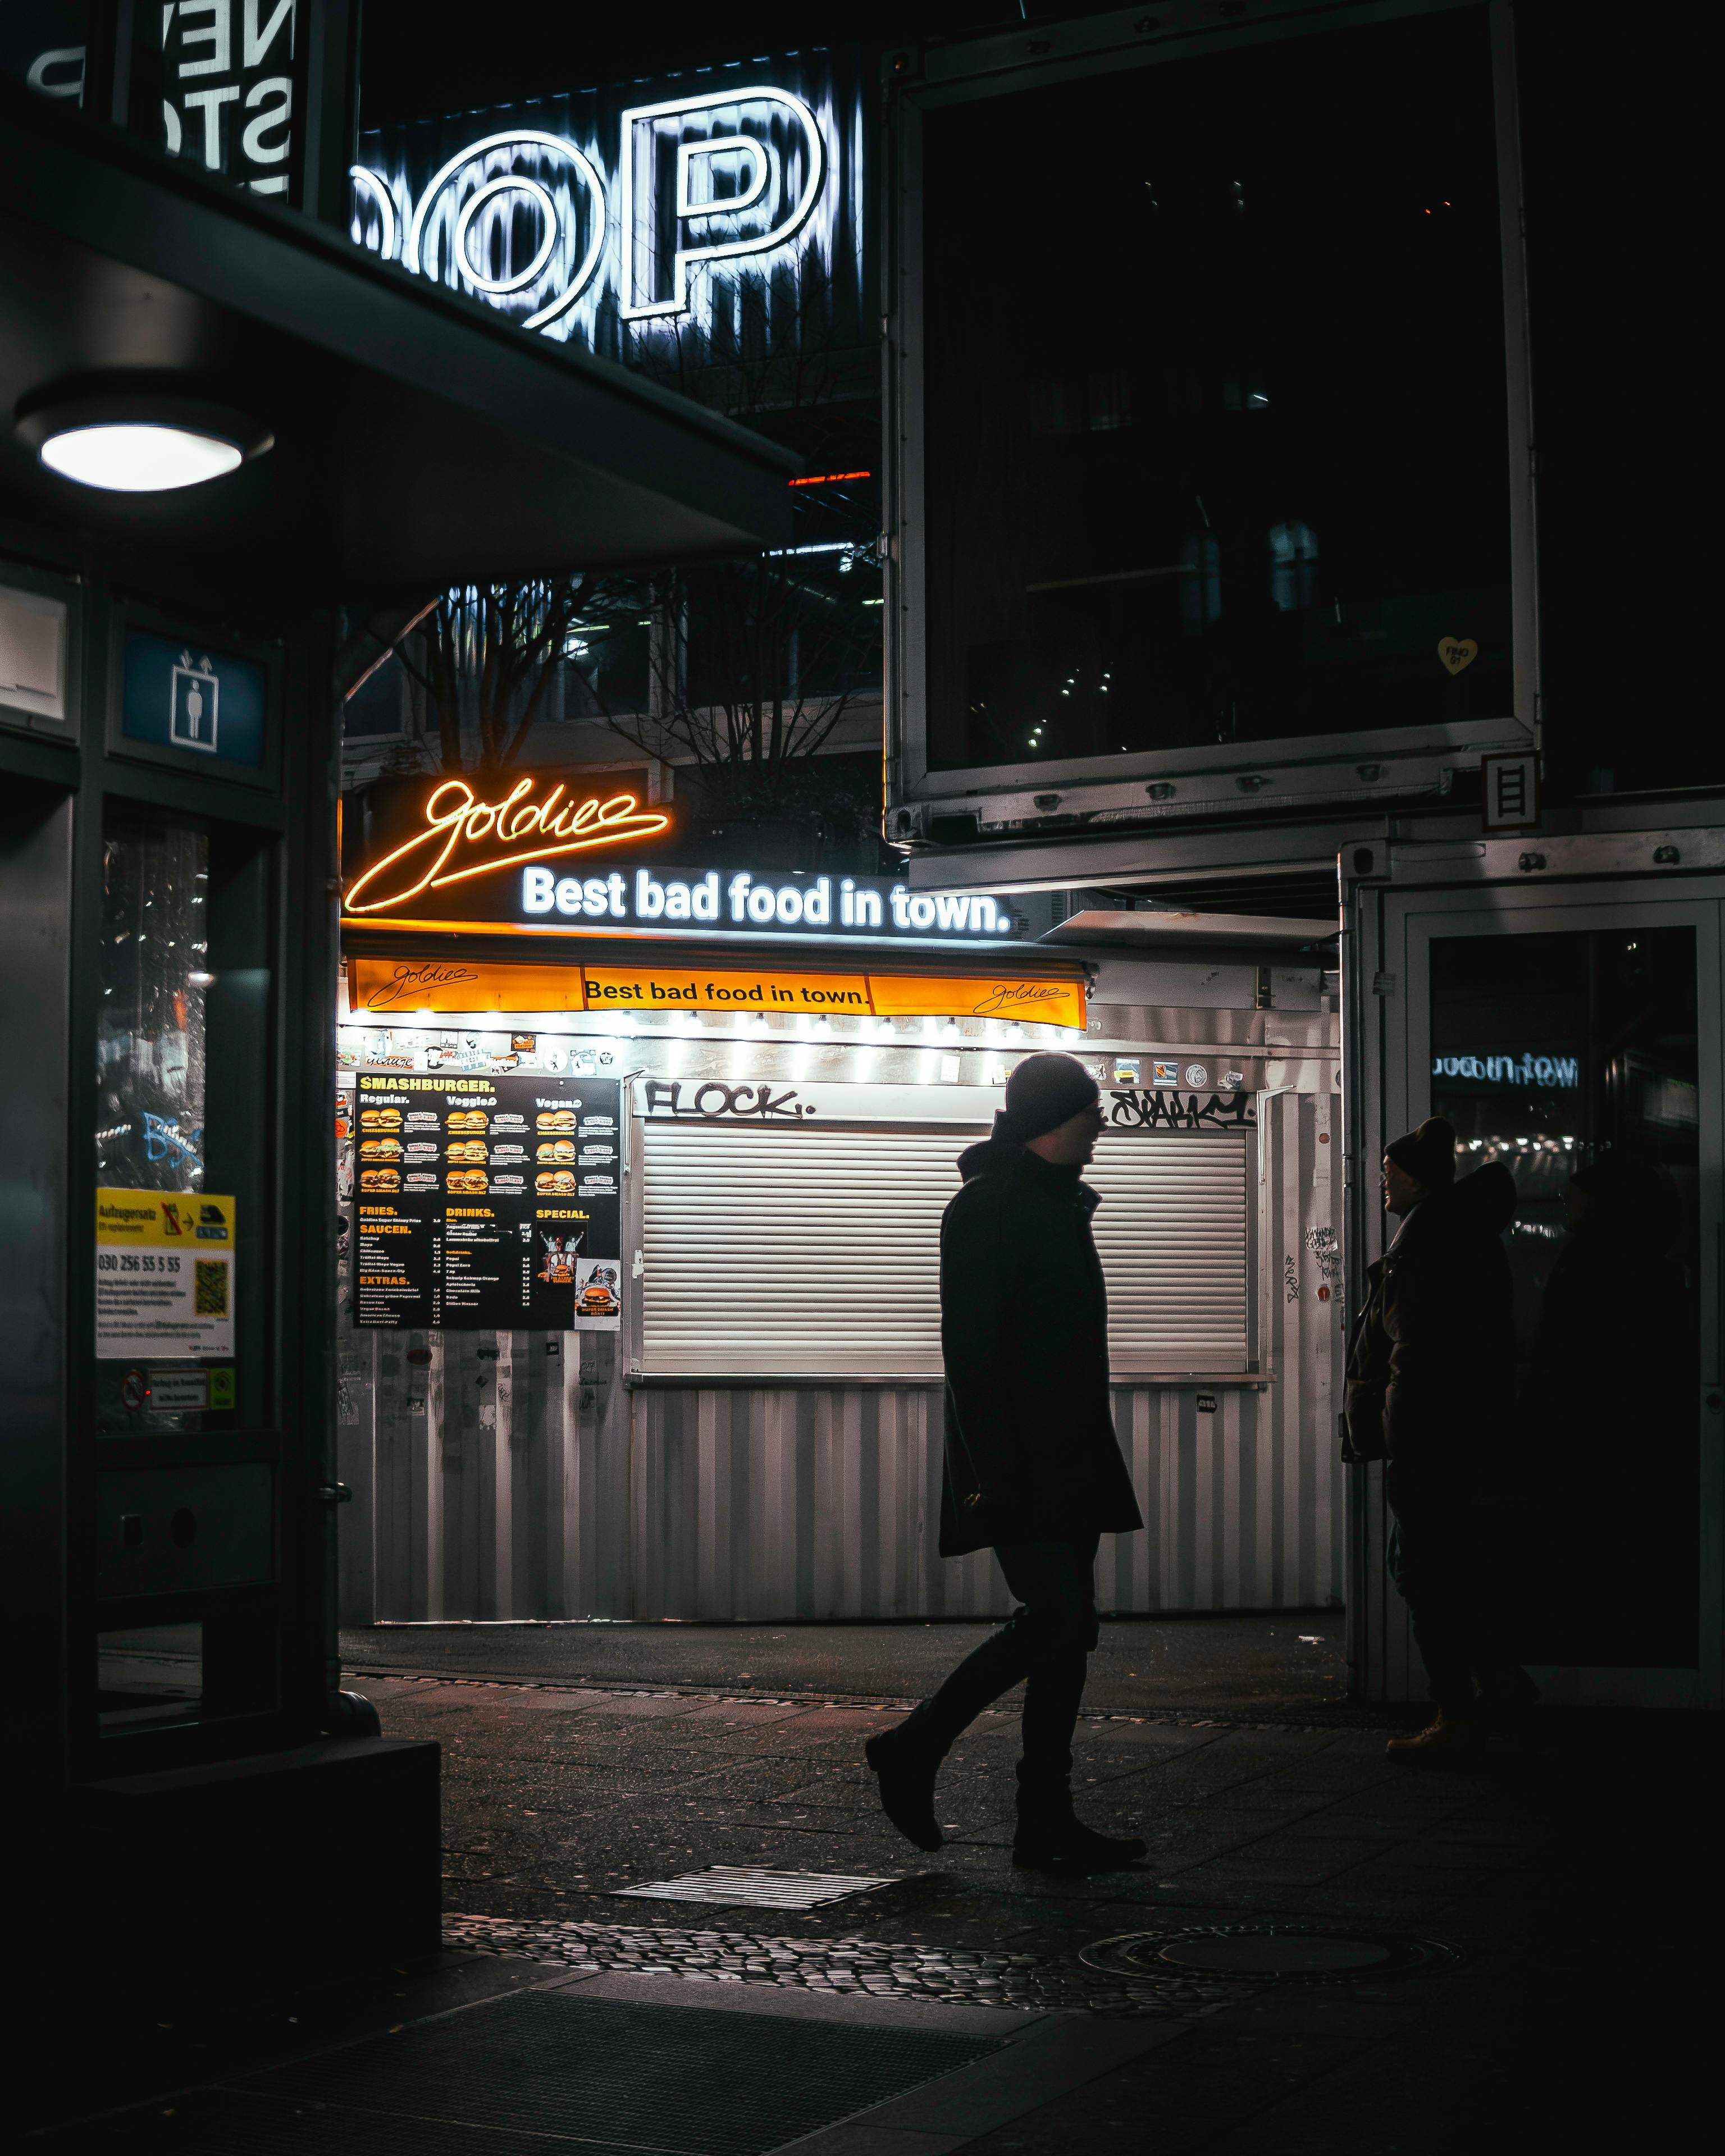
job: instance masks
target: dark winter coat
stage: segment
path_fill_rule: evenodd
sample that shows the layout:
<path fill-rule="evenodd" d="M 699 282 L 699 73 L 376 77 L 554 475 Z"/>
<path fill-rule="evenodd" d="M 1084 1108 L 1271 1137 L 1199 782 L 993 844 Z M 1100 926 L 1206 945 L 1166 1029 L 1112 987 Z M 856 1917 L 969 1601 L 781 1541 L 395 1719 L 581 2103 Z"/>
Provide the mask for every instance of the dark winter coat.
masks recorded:
<path fill-rule="evenodd" d="M 1111 1421 L 1105 1283 L 1090 1228 L 1098 1195 L 1076 1176 L 1015 1144 L 992 1139 L 968 1148 L 958 1162 L 964 1186 L 945 1209 L 941 1234 L 942 1339 L 946 1372 L 945 1466 L 939 1548 L 944 1557 L 1011 1542 L 1079 1539 L 1143 1525 Z"/>
<path fill-rule="evenodd" d="M 1358 1457 L 1406 1460 L 1433 1466 L 1475 1465 L 1479 1445 L 1501 1435 L 1515 1394 L 1512 1276 L 1500 1235 L 1515 1211 L 1515 1185 L 1507 1168 L 1494 1163 L 1424 1199 L 1404 1219 L 1384 1256 L 1368 1269 L 1369 1291 L 1349 1342 L 1346 1412 L 1352 1450 Z"/>

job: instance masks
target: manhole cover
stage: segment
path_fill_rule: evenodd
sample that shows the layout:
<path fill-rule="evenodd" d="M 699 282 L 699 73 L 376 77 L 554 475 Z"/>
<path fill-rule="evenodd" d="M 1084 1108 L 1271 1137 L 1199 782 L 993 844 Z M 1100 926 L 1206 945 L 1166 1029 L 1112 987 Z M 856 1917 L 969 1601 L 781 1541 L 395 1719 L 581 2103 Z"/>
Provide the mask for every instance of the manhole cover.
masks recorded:
<path fill-rule="evenodd" d="M 814 1907 L 896 1882 L 892 1878 L 845 1875 L 826 1875 L 752 1867 L 711 1866 L 688 1875 L 614 1891 L 624 1896 L 675 1901 L 802 1909 Z"/>
<path fill-rule="evenodd" d="M 1176 1970 L 1214 1979 L 1290 1982 L 1324 1982 L 1397 1975 L 1455 1961 L 1455 1951 L 1437 1943 L 1362 1932 L 1291 1924 L 1193 1927 L 1173 1932 L 1129 1933 L 1094 1943 L 1082 1949 L 1079 1958 L 1087 1966 L 1119 1977 L 1165 1978 Z"/>

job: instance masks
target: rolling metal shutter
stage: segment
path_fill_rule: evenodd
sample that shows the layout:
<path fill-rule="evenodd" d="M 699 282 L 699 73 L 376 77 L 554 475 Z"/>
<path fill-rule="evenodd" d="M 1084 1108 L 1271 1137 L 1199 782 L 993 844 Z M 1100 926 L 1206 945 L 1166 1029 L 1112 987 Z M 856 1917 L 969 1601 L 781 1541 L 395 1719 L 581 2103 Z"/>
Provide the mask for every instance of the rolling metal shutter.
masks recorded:
<path fill-rule="evenodd" d="M 1237 1132 L 1105 1132 L 1085 1178 L 1101 1196 L 1092 1228 L 1107 1287 L 1111 1370 L 1117 1378 L 1177 1371 L 1218 1375 L 1248 1368 L 1249 1168 L 1248 1138 Z"/>
<path fill-rule="evenodd" d="M 939 1378 L 938 1229 L 941 1213 L 958 1187 L 955 1158 L 983 1127 L 907 1128 L 889 1125 L 779 1127 L 639 1123 L 643 1209 L 641 1368 L 646 1375 Z M 1109 1292 L 1111 1360 L 1116 1378 L 1179 1371 L 1219 1374 L 1247 1368 L 1247 1138 L 1236 1132 L 1106 1134 L 1087 1178 L 1103 1196 L 1095 1229 Z"/>

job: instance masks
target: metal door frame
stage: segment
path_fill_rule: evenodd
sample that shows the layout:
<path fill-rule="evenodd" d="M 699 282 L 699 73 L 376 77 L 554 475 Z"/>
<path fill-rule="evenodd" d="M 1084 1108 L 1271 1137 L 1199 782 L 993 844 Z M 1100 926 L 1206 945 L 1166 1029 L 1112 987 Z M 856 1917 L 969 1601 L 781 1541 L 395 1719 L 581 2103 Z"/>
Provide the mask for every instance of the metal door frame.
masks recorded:
<path fill-rule="evenodd" d="M 1534 1671 L 1546 1698 L 1555 1702 L 1697 1707 L 1722 1704 L 1722 1547 L 1725 1547 L 1725 1416 L 1718 1405 L 1725 1377 L 1725 1322 L 1721 1311 L 1725 1237 L 1725 980 L 1722 980 L 1722 917 L 1725 886 L 1715 877 L 1645 877 L 1587 883 L 1453 884 L 1414 890 L 1356 886 L 1348 912 L 1349 1099 L 1348 1224 L 1350 1316 L 1368 1261 L 1381 1250 L 1374 1168 L 1385 1142 L 1430 1113 L 1430 942 L 1445 933 L 1539 935 L 1578 929 L 1691 927 L 1697 932 L 1702 1348 L 1698 1666 L 1696 1671 L 1567 1666 Z M 1404 1607 L 1384 1568 L 1385 1519 L 1379 1468 L 1353 1471 L 1349 1493 L 1349 1654 L 1355 1688 L 1376 1700 L 1416 1697 L 1424 1683 Z"/>

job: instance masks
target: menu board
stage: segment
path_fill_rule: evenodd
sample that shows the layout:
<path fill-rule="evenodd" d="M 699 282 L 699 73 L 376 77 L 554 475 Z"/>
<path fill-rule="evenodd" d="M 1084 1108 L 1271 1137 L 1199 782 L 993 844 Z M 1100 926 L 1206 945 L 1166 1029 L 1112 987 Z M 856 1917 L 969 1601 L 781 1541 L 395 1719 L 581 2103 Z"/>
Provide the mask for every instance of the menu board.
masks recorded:
<path fill-rule="evenodd" d="M 553 1075 L 424 1075 L 363 1069 L 357 1075 L 353 1112 L 342 1119 L 344 1153 L 351 1147 L 352 1315 L 359 1327 L 412 1329 L 617 1329 L 620 1318 L 620 1089 L 618 1081 Z"/>

